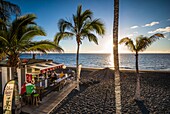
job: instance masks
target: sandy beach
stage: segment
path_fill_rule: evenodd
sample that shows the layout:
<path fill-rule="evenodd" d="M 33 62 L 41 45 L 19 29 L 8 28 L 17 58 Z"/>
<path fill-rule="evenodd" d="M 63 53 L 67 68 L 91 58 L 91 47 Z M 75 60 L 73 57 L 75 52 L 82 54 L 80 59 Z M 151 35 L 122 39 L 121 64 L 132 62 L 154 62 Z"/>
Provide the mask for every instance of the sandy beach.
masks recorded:
<path fill-rule="evenodd" d="M 53 112 L 54 114 L 57 113 L 59 114 L 64 113 L 104 113 L 111 114 L 115 113 L 115 104 L 114 81 L 114 76 L 113 71 L 107 68 L 105 69 L 99 69 L 83 68 L 81 74 L 81 76 L 80 91 L 74 90 L 59 104 Z M 136 83 L 136 78 L 135 71 L 129 70 L 121 70 L 121 88 L 122 96 L 121 94 L 122 100 L 122 113 L 135 114 L 149 113 L 153 114 L 166 114 L 170 113 L 170 72 L 164 71 L 142 71 L 140 72 L 141 76 L 141 95 L 144 101 L 140 102 L 135 102 L 133 99 L 135 93 Z"/>

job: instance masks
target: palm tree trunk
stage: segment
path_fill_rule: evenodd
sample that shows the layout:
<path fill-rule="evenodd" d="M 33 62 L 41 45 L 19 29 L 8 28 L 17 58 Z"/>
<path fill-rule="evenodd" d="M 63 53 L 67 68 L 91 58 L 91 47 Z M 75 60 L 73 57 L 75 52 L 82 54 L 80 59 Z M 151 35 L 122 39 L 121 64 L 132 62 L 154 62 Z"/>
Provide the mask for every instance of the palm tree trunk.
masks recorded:
<path fill-rule="evenodd" d="M 135 98 L 136 100 L 140 100 L 140 76 L 138 66 L 138 52 L 136 50 L 136 56 L 135 54 L 136 58 L 136 70 L 137 82 L 136 89 Z"/>
<path fill-rule="evenodd" d="M 136 73 L 139 73 L 138 62 L 138 51 L 136 51 L 136 56 L 135 54 L 136 58 Z"/>
<path fill-rule="evenodd" d="M 18 78 L 17 69 L 19 66 L 20 61 L 19 54 L 16 53 L 8 57 L 8 63 L 11 68 L 12 66 L 12 69 L 14 69 L 12 73 L 13 74 L 13 78 L 14 78 L 16 84 L 15 85 L 14 98 L 14 102 L 15 108 L 14 106 L 15 114 L 19 114 L 21 110 L 19 110 L 21 106 L 21 103 L 19 97 L 19 93 L 18 82 Z"/>
<path fill-rule="evenodd" d="M 119 63 L 118 48 L 118 29 L 119 13 L 119 0 L 114 0 L 114 18 L 113 33 L 113 43 L 114 47 L 113 45 L 114 55 L 114 59 L 115 75 L 115 93 L 116 109 L 116 114 L 121 114 L 121 95 L 120 80 L 120 76 L 119 67 Z"/>
<path fill-rule="evenodd" d="M 33 55 L 32 59 L 36 59 L 36 54 L 34 52 Z"/>
<path fill-rule="evenodd" d="M 17 67 L 13 68 L 15 69 L 14 72 L 15 86 L 15 88 L 14 92 L 15 90 L 14 95 L 14 97 L 15 101 L 14 99 L 15 107 L 15 114 L 20 114 L 21 112 L 21 103 L 19 95 L 19 91 L 18 80 Z"/>
<path fill-rule="evenodd" d="M 80 46 L 81 45 L 77 44 L 77 49 L 76 62 L 76 71 L 78 71 L 79 59 L 79 50 Z"/>
<path fill-rule="evenodd" d="M 79 90 L 79 77 L 78 74 L 79 76 L 78 70 L 79 72 L 79 66 L 78 68 L 79 64 L 79 51 L 80 45 L 78 41 L 77 45 L 77 49 L 76 62 L 76 76 L 77 86 L 77 90 Z"/>

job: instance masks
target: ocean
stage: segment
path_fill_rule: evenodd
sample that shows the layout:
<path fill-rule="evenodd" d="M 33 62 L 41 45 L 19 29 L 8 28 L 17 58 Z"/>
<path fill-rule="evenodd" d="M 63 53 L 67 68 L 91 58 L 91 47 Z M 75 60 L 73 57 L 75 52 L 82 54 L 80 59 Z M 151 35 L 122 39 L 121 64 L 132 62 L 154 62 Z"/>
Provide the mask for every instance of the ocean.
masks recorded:
<path fill-rule="evenodd" d="M 140 54 L 139 57 L 139 69 L 142 70 L 159 70 L 170 71 L 170 54 Z M 113 56 L 110 54 L 80 54 L 79 57 L 79 63 L 82 64 L 82 67 L 97 68 L 113 67 Z M 36 57 L 38 59 L 44 59 L 48 60 L 50 59 L 54 61 L 59 63 L 63 63 L 67 66 L 76 66 L 76 54 L 65 54 L 61 53 L 63 54 L 37 54 Z M 135 55 L 133 54 L 121 54 L 119 55 L 120 69 L 135 69 Z M 20 57 L 23 58 L 32 58 L 32 54 L 21 54 Z"/>

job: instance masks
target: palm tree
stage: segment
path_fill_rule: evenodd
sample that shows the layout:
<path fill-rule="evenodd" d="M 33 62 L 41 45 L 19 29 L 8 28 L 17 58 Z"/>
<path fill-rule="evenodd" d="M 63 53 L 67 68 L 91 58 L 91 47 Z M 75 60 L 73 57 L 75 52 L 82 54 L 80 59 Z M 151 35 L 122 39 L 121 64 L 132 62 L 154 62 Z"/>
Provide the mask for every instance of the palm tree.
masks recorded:
<path fill-rule="evenodd" d="M 138 53 L 141 51 L 143 51 L 147 49 L 147 47 L 148 47 L 154 42 L 161 37 L 164 38 L 164 35 L 159 33 L 158 33 L 156 34 L 155 34 L 148 38 L 149 37 L 145 37 L 141 35 L 140 36 L 136 38 L 136 40 L 135 45 L 133 41 L 133 40 L 127 37 L 126 37 L 122 39 L 121 39 L 119 43 L 121 44 L 123 43 L 133 52 L 135 52 L 136 60 L 136 69 L 137 79 L 137 83 L 135 97 L 136 100 L 140 100 L 140 78 L 138 64 Z"/>
<path fill-rule="evenodd" d="M 44 36 L 46 35 L 42 28 L 38 27 L 35 23 L 34 21 L 36 18 L 37 17 L 33 14 L 29 14 L 20 17 L 14 20 L 10 26 L 4 26 L 4 30 L 1 30 L 0 33 L 0 38 L 1 44 L 0 49 L 1 53 L 5 53 L 7 55 L 8 61 L 8 65 L 11 67 L 18 67 L 19 65 L 19 55 L 21 52 L 34 51 L 39 51 L 45 53 L 52 50 L 62 51 L 62 49 L 58 46 L 52 42 L 48 41 L 44 41 L 34 42 L 31 40 L 36 36 Z"/>
<path fill-rule="evenodd" d="M 9 66 L 14 68 L 14 77 L 16 81 L 17 84 L 15 94 L 16 97 L 15 98 L 15 105 L 20 106 L 18 103 L 19 103 L 18 94 L 18 84 L 17 73 L 16 69 L 20 64 L 19 54 L 22 52 L 31 51 L 40 51 L 44 53 L 46 53 L 46 51 L 56 50 L 58 51 L 62 51 L 62 49 L 58 46 L 52 42 L 48 41 L 44 41 L 34 42 L 31 40 L 36 36 L 44 36 L 46 35 L 44 31 L 40 27 L 36 25 L 34 21 L 36 18 L 37 17 L 33 14 L 29 14 L 20 17 L 14 20 L 11 25 L 7 26 L 6 24 L 5 26 L 5 22 L 1 21 L 1 24 L 3 29 L 0 30 L 0 41 L 1 43 L 0 48 L 0 52 L 5 54 L 7 56 L 8 60 L 8 64 Z M 18 111 L 18 109 L 14 110 L 17 111 Z M 17 113 L 19 112 L 15 112 Z"/>
<path fill-rule="evenodd" d="M 9 21 L 11 15 L 14 15 L 19 16 L 21 12 L 20 8 L 18 8 L 20 7 L 15 4 L 8 2 L 9 1 L 0 0 L 0 18 L 6 22 L 7 21 Z"/>
<path fill-rule="evenodd" d="M 78 71 L 79 57 L 79 53 L 80 45 L 82 44 L 82 40 L 86 38 L 91 42 L 92 41 L 97 44 L 98 44 L 98 42 L 97 38 L 96 33 L 100 35 L 104 35 L 105 31 L 104 24 L 98 19 L 96 19 L 92 20 L 92 16 L 93 12 L 89 10 L 84 10 L 86 11 L 82 12 L 82 7 L 80 4 L 77 9 L 77 11 L 76 15 L 73 15 L 73 23 L 70 22 L 66 20 L 62 19 L 60 19 L 58 23 L 58 27 L 60 31 L 60 32 L 57 33 L 54 40 L 54 41 L 57 45 L 61 39 L 73 38 L 74 37 L 76 38 L 77 46 L 76 66 L 76 68 L 77 72 Z"/>
<path fill-rule="evenodd" d="M 120 78 L 119 63 L 118 48 L 118 30 L 119 14 L 119 0 L 114 0 L 114 18 L 113 33 L 113 47 L 114 53 L 113 51 L 114 55 L 114 60 L 115 76 L 115 93 L 116 109 L 116 114 L 121 114 L 121 93 L 120 82 Z"/>

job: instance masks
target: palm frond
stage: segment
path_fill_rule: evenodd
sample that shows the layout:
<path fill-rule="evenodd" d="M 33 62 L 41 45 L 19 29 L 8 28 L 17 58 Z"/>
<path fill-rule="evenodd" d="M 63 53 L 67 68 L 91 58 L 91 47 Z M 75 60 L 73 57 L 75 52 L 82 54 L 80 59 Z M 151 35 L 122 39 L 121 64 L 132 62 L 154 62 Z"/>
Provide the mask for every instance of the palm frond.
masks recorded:
<path fill-rule="evenodd" d="M 21 16 L 16 19 L 12 22 L 12 27 L 16 27 L 11 29 L 18 31 L 16 30 L 19 30 L 19 28 L 22 28 L 20 27 L 28 25 L 31 24 L 35 23 L 33 22 L 36 18 L 36 15 L 34 14 L 26 14 L 28 15 Z"/>
<path fill-rule="evenodd" d="M 74 25 L 73 24 L 74 28 L 73 26 L 75 33 L 79 33 L 78 32 L 77 28 L 78 30 L 77 25 L 78 27 L 77 23 L 77 19 L 75 15 L 73 15 L 73 19 Z"/>
<path fill-rule="evenodd" d="M 72 39 L 75 34 L 70 32 L 60 32 L 56 34 L 54 38 L 54 40 L 55 44 L 59 44 L 59 42 L 63 39 L 70 39 L 71 38 Z"/>
<path fill-rule="evenodd" d="M 0 3 L 0 18 L 6 22 L 9 22 L 11 14 L 12 15 L 20 16 L 19 15 L 21 14 L 21 10 L 20 10 L 19 6 L 15 5 L 16 4 L 11 3 L 8 1 L 1 0 Z"/>
<path fill-rule="evenodd" d="M 1 8 L 0 11 L 0 18 L 4 21 L 6 22 L 9 21 L 10 17 L 10 12 L 5 9 Z"/>
<path fill-rule="evenodd" d="M 9 13 L 12 14 L 16 14 L 18 17 L 21 13 L 21 11 L 19 7 L 19 6 L 16 5 L 7 1 L 3 1 L 1 2 L 2 4 L 3 9 L 8 10 Z"/>
<path fill-rule="evenodd" d="M 75 15 L 75 19 L 77 32 L 78 34 L 80 32 L 83 25 L 82 17 L 83 19 L 82 14 L 82 5 L 79 5 L 77 8 L 77 14 Z"/>
<path fill-rule="evenodd" d="M 145 37 L 141 36 L 143 37 L 137 38 L 139 40 L 136 40 L 136 50 L 139 51 L 143 51 L 147 49 L 147 46 L 148 48 L 151 44 L 151 41 L 146 37 Z"/>
<path fill-rule="evenodd" d="M 96 35 L 95 35 L 91 33 L 90 33 L 86 35 L 88 36 L 87 37 L 91 43 L 92 40 L 95 44 L 99 45 L 98 44 L 98 41 Z"/>
<path fill-rule="evenodd" d="M 80 20 L 83 22 L 87 20 L 88 19 L 90 19 L 91 21 L 93 14 L 91 10 L 85 10 L 81 15 L 82 19 Z"/>
<path fill-rule="evenodd" d="M 0 20 L 0 29 L 1 31 L 4 30 L 6 31 L 7 29 L 6 24 L 1 18 Z"/>
<path fill-rule="evenodd" d="M 20 31 L 24 31 L 22 30 L 27 26 L 31 24 L 33 24 L 34 19 L 36 19 L 36 16 L 33 14 L 29 14 L 19 17 L 12 22 L 12 24 L 9 29 L 10 33 L 11 40 L 13 40 L 17 35 Z"/>
<path fill-rule="evenodd" d="M 123 44 L 124 43 L 132 52 L 135 51 L 136 51 L 135 44 L 134 46 L 133 40 L 129 39 L 131 38 L 126 37 L 122 39 L 119 41 L 119 44 Z"/>
<path fill-rule="evenodd" d="M 48 41 L 44 40 L 46 41 L 34 42 L 34 45 L 26 50 L 29 51 L 39 51 L 41 50 L 39 49 L 44 50 L 40 52 L 49 51 L 54 51 L 63 52 L 63 49 L 59 46 L 49 41 Z"/>
<path fill-rule="evenodd" d="M 67 29 L 70 30 L 70 29 L 74 29 L 75 28 L 71 25 L 73 24 L 63 19 L 60 19 L 58 23 L 58 27 L 60 31 L 60 32 L 64 32 L 66 28 Z"/>
<path fill-rule="evenodd" d="M 26 28 L 24 32 L 19 40 L 20 43 L 21 41 L 21 43 L 25 41 L 30 41 L 36 36 L 46 36 L 46 35 L 45 31 L 41 28 L 37 26 L 31 26 L 27 28 Z"/>
<path fill-rule="evenodd" d="M 91 22 L 88 22 L 86 26 L 86 28 L 91 30 L 94 31 L 100 35 L 104 35 L 105 33 L 105 28 L 104 24 L 99 20 L 101 19 L 96 19 Z"/>
<path fill-rule="evenodd" d="M 77 17 L 80 17 L 81 15 L 82 9 L 82 5 L 79 5 L 77 8 Z M 78 21 L 79 21 L 79 20 L 78 19 Z"/>
<path fill-rule="evenodd" d="M 83 29 L 81 32 L 81 36 L 83 39 L 81 39 L 82 41 L 85 37 L 86 38 L 91 42 L 93 41 L 94 43 L 98 45 L 98 43 L 97 36 L 95 34 L 91 33 L 89 29 Z"/>
<path fill-rule="evenodd" d="M 155 42 L 157 40 L 161 38 L 164 38 L 164 35 L 160 33 L 157 33 L 155 34 L 150 37 L 149 38 L 151 42 Z"/>
<path fill-rule="evenodd" d="M 0 37 L 0 41 L 5 43 L 8 44 L 9 43 L 7 39 L 1 36 Z"/>

